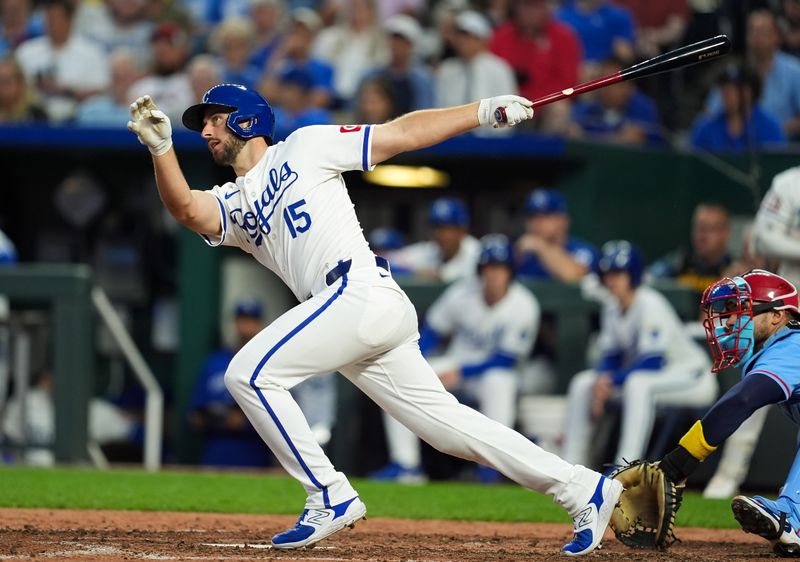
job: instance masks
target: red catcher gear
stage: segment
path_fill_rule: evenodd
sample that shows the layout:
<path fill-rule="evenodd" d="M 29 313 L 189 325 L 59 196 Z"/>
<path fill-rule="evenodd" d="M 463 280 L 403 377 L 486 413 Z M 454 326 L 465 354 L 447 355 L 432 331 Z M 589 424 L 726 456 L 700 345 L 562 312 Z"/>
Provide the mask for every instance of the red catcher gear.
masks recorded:
<path fill-rule="evenodd" d="M 791 310 L 796 316 L 800 316 L 800 303 L 797 290 L 793 284 L 780 276 L 765 270 L 755 269 L 746 273 L 742 276 L 750 287 L 750 297 L 754 303 L 773 303 L 771 307 L 755 307 L 764 311 L 769 309 L 780 310 Z"/>

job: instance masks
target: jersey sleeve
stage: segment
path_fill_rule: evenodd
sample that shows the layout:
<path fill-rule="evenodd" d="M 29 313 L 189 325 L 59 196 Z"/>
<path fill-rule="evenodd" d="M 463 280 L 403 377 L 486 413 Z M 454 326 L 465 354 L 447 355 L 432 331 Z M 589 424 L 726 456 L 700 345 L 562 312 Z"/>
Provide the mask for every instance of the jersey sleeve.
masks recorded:
<path fill-rule="evenodd" d="M 237 213 L 242 214 L 242 209 L 232 209 L 230 206 L 230 201 L 239 201 L 239 199 L 230 196 L 238 189 L 234 184 L 230 183 L 222 186 L 216 186 L 205 192 L 212 195 L 216 200 L 220 212 L 221 234 L 218 236 L 211 236 L 200 233 L 201 238 L 211 247 L 228 246 L 241 247 L 241 243 L 236 234 L 236 229 L 231 229 L 231 223 L 232 217 Z"/>
<path fill-rule="evenodd" d="M 531 299 L 521 298 L 514 308 L 502 333 L 498 351 L 504 354 L 518 358 L 526 357 L 530 352 L 538 334 L 540 319 L 540 306 L 532 296 Z"/>
<path fill-rule="evenodd" d="M 765 376 L 770 378 L 778 384 L 783 392 L 787 401 L 795 394 L 800 394 L 800 364 L 797 360 L 797 347 L 780 341 L 758 359 L 751 369 L 746 373 L 745 377 L 758 376 Z"/>
<path fill-rule="evenodd" d="M 375 167 L 371 165 L 372 125 L 315 125 L 301 128 L 290 136 L 291 142 L 301 144 L 310 157 L 316 161 L 316 166 L 335 174 L 353 170 L 368 171 Z"/>

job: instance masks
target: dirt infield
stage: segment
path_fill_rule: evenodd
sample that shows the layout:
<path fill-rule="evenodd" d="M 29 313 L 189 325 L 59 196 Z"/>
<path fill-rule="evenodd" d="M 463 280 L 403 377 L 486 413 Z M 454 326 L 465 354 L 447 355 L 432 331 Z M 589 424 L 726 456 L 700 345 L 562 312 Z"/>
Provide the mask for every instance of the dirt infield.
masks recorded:
<path fill-rule="evenodd" d="M 310 549 L 295 551 L 273 551 L 268 548 L 269 536 L 293 524 L 294 518 L 285 516 L 270 516 L 103 511 L 0 509 L 0 560 L 40 558 L 83 561 L 142 560 L 251 560 L 366 561 L 465 562 L 566 560 L 557 552 L 571 531 L 566 525 L 394 520 L 376 518 L 360 522 L 354 530 L 346 530 Z M 772 557 L 766 541 L 740 531 L 692 529 L 679 529 L 681 541 L 667 554 L 628 550 L 608 534 L 603 549 L 589 556 L 587 560 L 630 561 L 648 560 L 659 561 L 697 560 L 710 561 L 763 559 Z"/>

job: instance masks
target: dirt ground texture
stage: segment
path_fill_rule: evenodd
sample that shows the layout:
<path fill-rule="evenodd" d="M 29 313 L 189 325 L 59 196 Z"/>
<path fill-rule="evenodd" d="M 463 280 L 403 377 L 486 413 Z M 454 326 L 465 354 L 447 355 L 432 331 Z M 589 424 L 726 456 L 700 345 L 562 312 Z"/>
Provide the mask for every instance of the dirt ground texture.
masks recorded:
<path fill-rule="evenodd" d="M 295 517 L 279 516 L 32 509 L 2 509 L 0 513 L 0 560 L 43 558 L 59 560 L 99 561 L 134 560 L 266 560 L 446 562 L 536 561 L 567 560 L 558 550 L 572 533 L 567 525 L 543 524 L 400 520 L 375 518 L 359 522 L 353 530 L 347 529 L 320 543 L 316 548 L 291 551 L 275 551 L 268 548 L 270 535 L 293 525 Z M 734 530 L 682 529 L 677 534 L 682 541 L 666 553 L 630 550 L 616 541 L 608 530 L 603 548 L 583 559 L 617 561 L 666 561 L 695 560 L 712 561 L 775 559 L 766 540 Z"/>

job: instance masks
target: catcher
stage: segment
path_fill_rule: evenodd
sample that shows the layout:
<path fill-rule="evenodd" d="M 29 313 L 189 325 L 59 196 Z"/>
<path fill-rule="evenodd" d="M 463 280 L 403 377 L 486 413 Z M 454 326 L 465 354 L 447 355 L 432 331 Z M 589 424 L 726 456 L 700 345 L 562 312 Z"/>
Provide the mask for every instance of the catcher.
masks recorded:
<path fill-rule="evenodd" d="M 666 548 L 674 539 L 672 532 L 675 513 L 680 505 L 680 491 L 674 485 L 684 481 L 688 475 L 746 420 L 758 409 L 769 404 L 778 404 L 793 421 L 800 424 L 800 307 L 796 288 L 783 277 L 757 268 L 739 277 L 721 279 L 707 289 L 701 299 L 705 314 L 704 326 L 714 361 L 712 370 L 717 373 L 729 367 L 742 366 L 742 379 L 713 405 L 702 420 L 697 422 L 681 439 L 678 445 L 657 464 L 635 463 L 617 470 L 614 476 L 627 488 L 612 519 L 612 524 L 619 539 L 630 546 L 646 548 Z M 733 514 L 745 532 L 756 534 L 770 541 L 774 553 L 784 557 L 800 557 L 800 453 L 798 453 L 779 498 L 771 500 L 758 496 L 735 496 L 732 501 Z"/>

